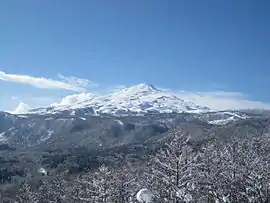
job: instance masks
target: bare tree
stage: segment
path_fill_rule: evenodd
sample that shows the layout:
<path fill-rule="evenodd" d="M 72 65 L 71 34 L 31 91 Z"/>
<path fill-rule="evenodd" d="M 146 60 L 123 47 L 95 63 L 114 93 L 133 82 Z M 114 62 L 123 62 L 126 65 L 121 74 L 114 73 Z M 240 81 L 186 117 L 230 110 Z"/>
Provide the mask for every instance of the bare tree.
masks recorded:
<path fill-rule="evenodd" d="M 21 185 L 19 190 L 17 194 L 17 201 L 20 203 L 36 203 L 38 202 L 37 197 L 37 196 L 32 190 L 30 186 L 25 182 L 24 181 Z"/>
<path fill-rule="evenodd" d="M 174 132 L 172 140 L 152 158 L 152 160 L 149 164 L 149 170 L 147 173 L 147 184 L 150 189 L 154 192 L 155 197 L 157 201 L 166 202 L 175 202 L 192 201 L 192 193 L 195 188 L 195 183 L 193 178 L 193 174 L 192 165 L 195 164 L 195 157 L 191 156 L 192 152 L 192 148 L 188 145 L 189 137 L 183 133 L 179 133 Z"/>
<path fill-rule="evenodd" d="M 133 190 L 136 186 L 135 182 L 136 178 L 132 176 L 129 169 L 124 166 L 118 169 L 109 168 L 103 165 L 96 172 L 87 174 L 82 176 L 77 179 L 77 184 L 76 193 L 74 197 L 75 200 L 83 202 L 97 202 L 101 203 L 110 202 L 117 202 L 121 203 L 128 202 L 131 197 L 135 194 L 135 191 Z"/>
<path fill-rule="evenodd" d="M 250 203 L 265 202 L 269 201 L 269 163 L 270 162 L 269 155 L 269 142 L 264 137 L 260 136 L 261 137 L 250 139 L 241 139 L 234 137 L 231 142 L 221 145 L 217 145 L 218 141 L 208 143 L 202 150 L 199 156 L 200 166 L 197 174 L 201 174 L 197 177 L 200 187 L 200 194 L 205 197 L 205 202 L 217 202 L 221 203 L 236 202 L 248 202 Z"/>

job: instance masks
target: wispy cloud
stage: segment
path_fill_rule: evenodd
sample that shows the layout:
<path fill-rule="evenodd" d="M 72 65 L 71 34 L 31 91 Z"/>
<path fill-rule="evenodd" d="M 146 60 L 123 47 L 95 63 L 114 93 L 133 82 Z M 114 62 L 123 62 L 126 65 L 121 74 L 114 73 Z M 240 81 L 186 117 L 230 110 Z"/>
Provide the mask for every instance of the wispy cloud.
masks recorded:
<path fill-rule="evenodd" d="M 2 71 L 0 71 L 0 80 L 8 82 L 11 82 L 25 84 L 33 86 L 38 88 L 49 89 L 61 89 L 68 90 L 76 92 L 85 92 L 87 91 L 87 87 L 94 86 L 94 87 L 98 86 L 97 84 L 87 79 L 83 79 L 71 76 L 70 77 L 66 77 L 60 74 L 58 74 L 59 79 L 61 80 L 57 80 L 41 77 L 36 77 L 27 75 L 13 74 L 6 73 Z"/>
<path fill-rule="evenodd" d="M 218 110 L 239 109 L 270 109 L 270 103 L 253 100 L 249 99 L 249 95 L 245 93 L 241 92 L 219 91 L 205 92 L 185 91 L 173 90 L 169 88 L 165 88 L 159 87 L 158 89 L 165 91 L 171 92 L 175 94 L 181 98 L 186 101 L 190 101 L 198 105 L 202 106 L 206 106 L 214 110 Z"/>
<path fill-rule="evenodd" d="M 124 85 L 116 85 L 109 89 L 109 92 L 114 92 L 122 90 L 128 87 Z"/>
<path fill-rule="evenodd" d="M 198 105 L 205 106 L 206 106 L 214 110 L 218 110 L 237 109 L 270 109 L 270 103 L 265 103 L 260 101 L 256 101 L 248 99 L 248 95 L 245 94 L 241 92 L 224 92 L 220 91 L 214 92 L 193 92 L 180 91 L 175 93 L 180 96 L 183 100 L 191 101 Z"/>
<path fill-rule="evenodd" d="M 63 81 L 69 84 L 71 84 L 78 87 L 97 87 L 100 85 L 96 83 L 94 83 L 94 82 L 87 79 L 84 79 L 71 76 L 67 77 L 62 75 L 63 74 L 58 74 L 58 77 Z"/>

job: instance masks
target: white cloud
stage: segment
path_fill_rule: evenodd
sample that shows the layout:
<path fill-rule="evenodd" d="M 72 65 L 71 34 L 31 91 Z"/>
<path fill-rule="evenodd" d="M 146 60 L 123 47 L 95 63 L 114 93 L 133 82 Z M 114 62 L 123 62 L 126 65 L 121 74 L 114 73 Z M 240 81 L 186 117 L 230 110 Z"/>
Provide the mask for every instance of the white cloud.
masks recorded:
<path fill-rule="evenodd" d="M 81 94 L 77 94 L 69 95 L 63 98 L 59 103 L 54 103 L 50 105 L 53 106 L 59 106 L 66 105 L 70 106 L 68 105 L 78 104 L 82 102 L 89 101 L 87 100 L 91 100 L 96 97 L 94 96 L 96 95 L 89 93 L 79 93 Z"/>
<path fill-rule="evenodd" d="M 270 109 L 270 103 L 266 103 L 247 99 L 247 95 L 243 93 L 239 92 L 224 92 L 220 91 L 216 92 L 189 92 L 181 91 L 176 93 L 178 95 L 185 100 L 194 102 L 195 104 L 203 106 L 206 106 L 214 110 L 218 110 L 237 109 Z"/>
<path fill-rule="evenodd" d="M 55 100 L 58 98 L 54 97 L 38 96 L 34 97 L 36 96 L 32 97 L 28 97 L 28 99 L 25 98 L 24 101 L 25 99 L 29 101 L 29 103 L 35 103 L 35 102 L 39 104 L 39 106 L 42 105 L 42 106 L 47 105 L 50 103 L 55 102 Z"/>
<path fill-rule="evenodd" d="M 64 81 L 69 84 L 71 84 L 75 86 L 82 87 L 86 87 L 90 86 L 93 87 L 97 87 L 100 85 L 98 84 L 93 82 L 87 79 L 78 78 L 73 76 L 71 76 L 67 77 L 62 75 L 63 74 L 58 74 L 58 77 Z"/>
<path fill-rule="evenodd" d="M 11 112 L 14 114 L 20 114 L 25 113 L 32 108 L 28 105 L 22 102 L 20 102 L 17 108 L 13 111 Z"/>
<path fill-rule="evenodd" d="M 50 106 L 50 104 L 54 103 L 60 100 L 60 97 L 56 97 L 42 96 L 38 97 L 36 96 L 23 95 L 19 96 L 12 96 L 8 99 L 4 99 L 5 102 L 0 103 L 0 110 L 18 114 L 20 113 L 24 113 L 28 110 L 42 107 L 46 107 Z M 1 98 L 0 100 L 1 102 Z"/>
<path fill-rule="evenodd" d="M 11 99 L 14 100 L 19 100 L 19 97 L 15 96 L 12 96 Z"/>
<path fill-rule="evenodd" d="M 124 85 L 117 85 L 109 89 L 109 92 L 114 92 L 122 90 L 128 87 Z"/>
<path fill-rule="evenodd" d="M 57 76 L 62 80 L 55 80 L 42 77 L 36 77 L 27 75 L 11 74 L 0 71 L 0 80 L 4 81 L 17 83 L 26 84 L 39 88 L 48 89 L 63 89 L 72 91 L 77 92 L 87 92 L 86 88 L 90 86 L 96 86 L 98 85 L 94 83 L 89 80 L 73 77 L 66 77 L 60 74 Z"/>
<path fill-rule="evenodd" d="M 261 102 L 261 101 L 252 100 L 248 99 L 248 95 L 244 93 L 240 92 L 230 92 L 222 91 L 204 92 L 200 92 L 180 91 L 174 90 L 167 88 L 157 88 L 163 91 L 168 91 L 172 92 L 180 97 L 184 100 L 186 101 L 190 101 L 198 105 L 202 106 L 206 106 L 213 110 L 218 110 L 239 109 L 270 109 L 270 103 Z"/>

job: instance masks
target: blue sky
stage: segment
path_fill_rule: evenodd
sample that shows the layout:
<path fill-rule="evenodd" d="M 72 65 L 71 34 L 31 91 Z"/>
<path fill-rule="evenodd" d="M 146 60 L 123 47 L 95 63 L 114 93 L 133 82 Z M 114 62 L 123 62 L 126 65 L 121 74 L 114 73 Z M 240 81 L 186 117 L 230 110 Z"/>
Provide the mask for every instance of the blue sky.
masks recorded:
<path fill-rule="evenodd" d="M 94 92 L 103 92 L 121 85 L 127 86 L 143 82 L 178 91 L 185 91 L 189 94 L 200 92 L 210 94 L 225 93 L 221 96 L 238 101 L 261 101 L 261 104 L 270 103 L 269 89 L 270 85 L 270 22 L 270 2 L 266 0 L 259 1 L 249 0 L 207 0 L 203 1 L 195 0 L 135 0 L 131 1 L 121 0 L 110 1 L 106 0 L 48 0 L 44 1 L 28 0 L 23 1 L 11 0 L 0 1 L 0 85 L 1 89 L 0 102 L 0 109 L 11 110 L 22 102 L 34 107 L 50 104 L 69 94 L 85 91 Z M 46 87 L 46 79 L 56 82 Z M 28 75 L 29 78 L 20 78 Z"/>

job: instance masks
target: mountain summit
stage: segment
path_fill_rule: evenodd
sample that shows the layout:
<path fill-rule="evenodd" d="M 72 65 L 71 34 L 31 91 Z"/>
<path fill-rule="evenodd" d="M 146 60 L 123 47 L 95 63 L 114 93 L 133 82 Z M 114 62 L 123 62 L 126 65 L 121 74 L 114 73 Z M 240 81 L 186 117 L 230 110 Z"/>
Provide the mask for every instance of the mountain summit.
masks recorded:
<path fill-rule="evenodd" d="M 147 92 L 154 91 L 158 91 L 158 89 L 152 85 L 147 83 L 140 83 L 140 84 L 132 86 L 128 88 L 124 89 L 125 91 L 130 92 L 138 92 L 143 91 Z"/>
<path fill-rule="evenodd" d="M 178 112 L 176 113 L 185 112 L 193 112 L 204 111 L 209 110 L 209 108 L 197 105 L 192 102 L 185 101 L 176 94 L 171 92 L 158 89 L 152 85 L 145 83 L 140 83 L 140 84 L 129 87 L 116 92 L 104 95 L 96 95 L 88 93 L 84 93 L 80 94 L 70 95 L 62 99 L 60 103 L 52 105 L 50 108 L 43 108 L 31 110 L 31 113 L 53 113 L 61 111 L 76 110 L 80 110 L 87 108 L 92 108 L 92 111 L 96 114 L 111 114 L 116 115 L 128 113 L 165 113 Z"/>

